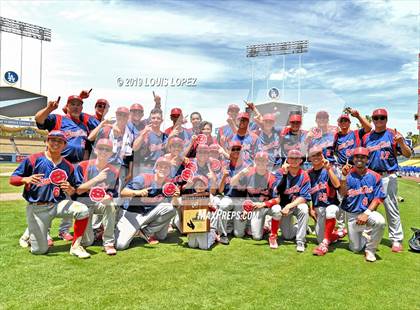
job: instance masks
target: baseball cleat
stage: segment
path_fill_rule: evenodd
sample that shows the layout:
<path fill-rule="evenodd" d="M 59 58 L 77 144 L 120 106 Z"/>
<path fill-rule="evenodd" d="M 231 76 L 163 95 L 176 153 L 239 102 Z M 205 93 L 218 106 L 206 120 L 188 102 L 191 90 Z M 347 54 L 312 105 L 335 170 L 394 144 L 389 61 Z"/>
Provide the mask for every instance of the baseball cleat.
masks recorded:
<path fill-rule="evenodd" d="M 328 245 L 323 242 L 322 242 L 313 250 L 313 254 L 319 256 L 324 256 L 328 251 Z"/>
<path fill-rule="evenodd" d="M 398 253 L 399 253 L 403 251 L 403 247 L 401 243 L 399 242 L 393 242 L 391 250 L 393 251 L 391 252 Z"/>
<path fill-rule="evenodd" d="M 277 249 L 278 247 L 277 239 L 277 235 L 270 235 L 269 238 L 269 245 L 271 249 Z"/>
<path fill-rule="evenodd" d="M 19 244 L 22 248 L 26 248 L 30 246 L 30 242 L 29 237 L 23 236 L 19 239 Z"/>
<path fill-rule="evenodd" d="M 375 262 L 376 260 L 376 258 L 375 253 L 372 252 L 368 250 L 365 250 L 365 260 L 368 262 Z"/>
<path fill-rule="evenodd" d="M 140 229 L 139 229 L 136 235 L 145 240 L 148 244 L 153 245 L 157 244 L 160 242 L 153 236 L 149 236 L 146 234 Z"/>
<path fill-rule="evenodd" d="M 220 239 L 219 242 L 224 245 L 229 245 L 230 242 L 228 237 L 223 235 L 219 237 L 221 238 Z"/>
<path fill-rule="evenodd" d="M 79 245 L 75 245 L 70 248 L 70 254 L 79 258 L 84 259 L 90 258 L 91 255 L 87 252 L 86 251 L 83 247 Z"/>
<path fill-rule="evenodd" d="M 301 253 L 305 251 L 305 244 L 303 242 L 299 241 L 298 240 L 296 247 L 296 251 Z"/>
<path fill-rule="evenodd" d="M 114 246 L 112 245 L 105 245 L 104 247 L 104 251 L 105 251 L 107 255 L 116 255 L 117 252 Z"/>
<path fill-rule="evenodd" d="M 66 232 L 60 232 L 58 236 L 60 239 L 68 241 L 72 241 L 73 240 L 73 236 L 70 233 Z"/>

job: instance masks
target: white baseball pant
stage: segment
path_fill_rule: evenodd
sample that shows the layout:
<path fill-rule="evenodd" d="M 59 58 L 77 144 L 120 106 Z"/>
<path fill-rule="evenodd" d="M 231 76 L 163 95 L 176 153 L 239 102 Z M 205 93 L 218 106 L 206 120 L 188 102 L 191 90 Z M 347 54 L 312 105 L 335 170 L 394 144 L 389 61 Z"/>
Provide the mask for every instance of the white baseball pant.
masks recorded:
<path fill-rule="evenodd" d="M 317 220 L 315 228 L 315 230 L 317 238 L 317 242 L 320 243 L 324 240 L 325 223 L 326 219 L 338 218 L 337 217 L 340 212 L 341 214 L 339 207 L 335 205 L 330 205 L 327 207 L 315 207 L 316 214 Z"/>
<path fill-rule="evenodd" d="M 403 238 L 404 238 L 403 231 L 399 209 L 398 202 L 398 180 L 397 176 L 394 172 L 393 174 L 382 176 L 383 187 L 386 195 L 386 199 L 384 200 L 384 204 L 388 225 L 389 235 L 389 239 L 393 242 L 402 242 Z"/>
<path fill-rule="evenodd" d="M 116 215 L 116 204 L 112 201 L 108 201 L 105 203 L 96 203 L 88 206 L 89 210 L 89 220 L 81 243 L 85 246 L 89 246 L 93 244 L 95 240 L 94 234 L 93 219 L 93 215 L 103 215 L 102 219 L 103 227 L 104 225 L 103 244 L 104 246 L 109 245 L 114 245 L 115 241 L 114 235 Z"/>
<path fill-rule="evenodd" d="M 308 206 L 307 204 L 303 203 L 294 208 L 287 216 L 281 216 L 280 228 L 281 228 L 283 238 L 287 240 L 291 240 L 296 238 L 296 242 L 301 242 L 305 243 L 306 241 L 307 226 L 309 217 Z M 293 224 L 292 217 L 295 216 L 297 220 L 297 224 Z"/>
<path fill-rule="evenodd" d="M 116 248 L 119 250 L 127 249 L 138 231 L 140 229 L 146 234 L 150 236 L 153 235 L 159 240 L 164 240 L 166 237 L 168 232 L 168 228 L 171 218 L 177 213 L 171 203 L 160 203 L 152 210 L 145 214 L 136 213 L 125 210 L 120 210 L 121 212 L 116 227 L 115 235 L 116 243 Z"/>
<path fill-rule="evenodd" d="M 78 220 L 87 218 L 89 215 L 88 207 L 82 203 L 70 200 L 63 200 L 62 202 L 40 205 L 34 204 L 30 204 L 26 207 L 27 221 L 29 230 L 31 249 L 32 254 L 45 254 L 48 250 L 47 234 L 52 221 L 55 217 L 75 219 Z"/>
<path fill-rule="evenodd" d="M 385 227 L 385 220 L 381 214 L 377 211 L 373 211 L 369 216 L 367 223 L 364 225 L 359 225 L 356 223 L 357 217 L 362 213 L 347 213 L 348 219 L 348 225 L 349 247 L 353 252 L 360 252 L 366 245 L 366 250 L 370 250 L 374 254 L 383 236 Z"/>
<path fill-rule="evenodd" d="M 281 218 L 281 206 L 279 205 L 275 205 L 271 207 L 273 208 L 264 208 L 256 209 L 252 212 L 251 225 L 252 238 L 255 240 L 261 240 L 263 237 L 264 228 L 265 220 L 266 216 L 270 216 L 276 220 L 280 220 Z"/>

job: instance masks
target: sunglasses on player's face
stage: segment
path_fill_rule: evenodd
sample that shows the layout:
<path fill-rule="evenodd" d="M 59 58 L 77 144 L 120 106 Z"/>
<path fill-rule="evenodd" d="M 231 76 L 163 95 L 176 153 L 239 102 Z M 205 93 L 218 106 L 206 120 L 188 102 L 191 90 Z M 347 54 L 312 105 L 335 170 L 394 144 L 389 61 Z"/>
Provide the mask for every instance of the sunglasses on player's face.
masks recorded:
<path fill-rule="evenodd" d="M 385 116 L 374 116 L 371 118 L 375 121 L 379 120 L 383 120 L 382 121 L 387 119 L 387 117 Z"/>
<path fill-rule="evenodd" d="M 343 118 L 338 121 L 341 123 L 349 122 L 349 120 L 345 118 Z"/>
<path fill-rule="evenodd" d="M 99 108 L 106 108 L 106 104 L 97 104 L 96 107 Z"/>
<path fill-rule="evenodd" d="M 302 123 L 298 121 L 293 121 L 289 123 L 295 125 L 299 125 Z"/>
<path fill-rule="evenodd" d="M 240 152 L 241 150 L 241 148 L 232 148 L 231 151 L 234 152 Z"/>

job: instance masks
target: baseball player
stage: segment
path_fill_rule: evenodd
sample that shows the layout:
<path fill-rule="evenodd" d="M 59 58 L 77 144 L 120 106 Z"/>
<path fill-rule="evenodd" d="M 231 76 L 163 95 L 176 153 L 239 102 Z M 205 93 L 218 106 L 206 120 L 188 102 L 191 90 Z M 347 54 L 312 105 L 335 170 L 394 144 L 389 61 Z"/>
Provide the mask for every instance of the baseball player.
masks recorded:
<path fill-rule="evenodd" d="M 243 154 L 243 160 L 249 165 L 253 165 L 253 159 L 257 151 L 261 149 L 258 140 L 258 136 L 250 132 L 248 128 L 250 117 L 248 113 L 238 113 L 237 119 L 239 123 L 237 132 L 232 137 L 229 143 L 231 145 L 236 142 L 238 142 L 242 145 L 241 151 Z"/>
<path fill-rule="evenodd" d="M 47 139 L 47 151 L 34 154 L 29 156 L 19 165 L 10 178 L 10 184 L 16 186 L 24 185 L 23 196 L 28 203 L 26 208 L 27 214 L 27 220 L 30 238 L 31 252 L 34 254 L 46 254 L 48 250 L 47 234 L 53 218 L 58 217 L 72 217 L 75 219 L 74 226 L 74 237 L 70 250 L 70 254 L 82 258 L 89 258 L 90 256 L 81 245 L 81 241 L 88 222 L 89 212 L 87 206 L 81 203 L 66 199 L 66 195 L 70 195 L 74 194 L 76 189 L 79 184 L 74 175 L 74 168 L 72 164 L 61 156 L 62 152 L 66 148 L 67 140 L 65 134 L 61 131 L 53 130 L 49 132 Z"/>
<path fill-rule="evenodd" d="M 289 126 L 284 127 L 279 134 L 280 141 L 279 139 L 280 151 L 279 149 L 281 159 L 281 163 L 284 163 L 286 161 L 288 152 L 293 149 L 303 151 L 305 148 L 305 141 L 307 132 L 301 129 L 302 123 L 302 116 L 299 114 L 291 114 L 289 117 Z"/>
<path fill-rule="evenodd" d="M 333 148 L 337 159 L 337 164 L 340 170 L 346 164 L 348 160 L 352 155 L 352 151 L 357 147 L 361 146 L 361 140 L 364 134 L 370 132 L 372 128 L 369 122 L 365 117 L 361 116 L 359 112 L 354 109 L 350 109 L 350 115 L 358 119 L 362 127 L 361 129 L 357 130 L 350 130 L 351 121 L 349 114 L 343 114 L 337 119 L 339 130 L 335 135 L 334 140 Z"/>
<path fill-rule="evenodd" d="M 310 211 L 312 217 L 316 219 L 316 225 L 315 230 L 319 246 L 314 249 L 313 254 L 321 256 L 325 255 L 328 251 L 328 247 L 331 243 L 336 241 L 339 237 L 335 230 L 336 218 L 339 211 L 339 202 L 337 198 L 337 190 L 340 186 L 340 181 L 334 172 L 330 163 L 322 156 L 322 149 L 318 148 L 314 148 L 309 151 L 309 159 L 314 167 L 307 171 L 311 182 L 311 187 L 310 191 L 312 204 Z"/>
<path fill-rule="evenodd" d="M 252 238 L 255 240 L 260 240 L 263 238 L 265 218 L 268 215 L 277 220 L 280 220 L 281 214 L 280 215 L 281 208 L 277 203 L 269 207 L 264 203 L 267 201 L 274 198 L 273 191 L 273 186 L 276 180 L 275 176 L 270 171 L 269 153 L 265 152 L 258 152 L 255 157 L 255 166 L 242 170 L 238 175 L 246 180 L 242 183 L 245 183 L 247 196 L 253 203 L 254 210 L 252 211 L 251 224 L 251 228 Z M 245 170 L 247 173 L 243 174 Z"/>
<path fill-rule="evenodd" d="M 403 237 L 403 232 L 398 204 L 398 187 L 396 171 L 398 170 L 398 165 L 397 156 L 401 154 L 408 159 L 412 153 L 410 148 L 405 142 L 404 138 L 398 131 L 387 128 L 388 113 L 384 108 L 373 110 L 372 118 L 374 126 L 373 130 L 363 136 L 362 142 L 362 146 L 366 147 L 369 151 L 369 160 L 368 167 L 381 175 L 386 197 L 384 203 L 388 225 L 389 237 L 392 242 L 392 252 L 401 252 L 403 249 L 402 245 Z"/>
<path fill-rule="evenodd" d="M 104 227 L 103 240 L 104 251 L 109 255 L 115 255 L 116 251 L 114 245 L 114 233 L 116 213 L 116 206 L 113 199 L 118 197 L 118 178 L 119 170 L 109 163 L 109 160 L 112 155 L 113 144 L 111 140 L 105 139 L 99 139 L 96 144 L 94 151 L 96 155 L 96 159 L 81 162 L 76 168 L 75 176 L 82 184 L 77 188 L 78 200 L 89 206 L 89 221 L 82 241 L 84 246 L 89 246 L 93 244 L 94 240 L 94 233 L 92 225 L 92 218 L 93 214 L 99 214 L 103 215 L 102 223 Z"/>
<path fill-rule="evenodd" d="M 185 142 L 189 141 L 191 139 L 191 135 L 189 131 L 184 127 L 182 126 L 183 122 L 184 119 L 182 110 L 179 108 L 173 108 L 170 113 L 170 117 L 173 124 L 172 126 L 167 128 L 164 132 L 168 135 L 169 138 L 176 137 L 180 138 L 181 139 Z"/>
<path fill-rule="evenodd" d="M 239 106 L 235 104 L 230 104 L 228 107 L 227 115 L 228 114 L 227 124 L 217 129 L 217 138 L 218 144 L 225 148 L 228 148 L 228 145 L 226 143 L 230 140 L 234 133 L 235 126 L 234 125 L 240 110 Z"/>
<path fill-rule="evenodd" d="M 217 225 L 217 218 L 213 214 L 214 209 L 210 208 L 210 232 L 192 233 L 187 234 L 188 241 L 188 246 L 192 248 L 199 248 L 205 250 L 209 250 L 218 238 L 216 231 Z M 202 195 L 206 193 L 209 194 L 209 188 L 208 179 L 204 176 L 197 175 L 193 177 L 190 187 L 191 187 L 190 195 Z M 172 200 L 172 204 L 178 207 L 182 205 L 182 201 L 186 202 L 187 197 L 174 196 Z"/>
<path fill-rule="evenodd" d="M 296 238 L 296 248 L 297 252 L 305 252 L 306 235 L 308 220 L 308 207 L 307 203 L 311 200 L 310 189 L 311 184 L 308 174 L 300 168 L 304 157 L 301 151 L 297 150 L 289 150 L 286 162 L 275 174 L 276 178 L 276 182 L 274 186 L 274 195 L 279 196 L 282 207 L 280 225 L 284 239 L 289 240 Z M 273 217 L 272 222 L 272 232 L 270 238 L 270 247 L 276 247 L 279 221 Z M 297 225 L 292 224 L 292 216 L 297 217 Z"/>
<path fill-rule="evenodd" d="M 381 214 L 376 211 L 378 206 L 383 202 L 386 196 L 383 190 L 383 184 L 380 175 L 367 168 L 369 152 L 365 147 L 358 147 L 353 151 L 354 163 L 354 169 L 349 165 L 343 166 L 340 191 L 344 198 L 341 206 L 347 213 L 348 218 L 349 238 L 350 242 L 349 247 L 353 252 L 358 252 L 365 249 L 365 261 L 372 262 L 376 261 L 375 252 L 383 236 L 385 225 L 385 220 Z"/>
<path fill-rule="evenodd" d="M 200 124 L 202 121 L 202 117 L 200 113 L 198 112 L 192 112 L 190 116 L 190 121 L 192 126 L 193 127 L 189 129 L 190 131 L 190 135 L 198 135 L 200 132 L 200 127 L 199 129 Z"/>
<path fill-rule="evenodd" d="M 135 236 L 139 236 L 145 240 L 150 244 L 156 244 L 161 240 L 166 238 L 170 221 L 175 214 L 175 210 L 171 203 L 171 197 L 167 197 L 164 188 L 165 184 L 170 181 L 171 162 L 164 157 L 160 157 L 156 162 L 156 170 L 154 174 L 141 174 L 133 178 L 121 192 L 121 198 L 133 198 L 125 203 L 116 227 L 116 246 L 118 250 L 123 250 L 129 247 L 131 242 Z"/>
<path fill-rule="evenodd" d="M 211 122 L 206 121 L 202 121 L 198 126 L 198 132 L 197 134 L 193 134 L 191 140 L 189 144 L 186 148 L 186 153 L 188 158 L 194 158 L 196 155 L 196 153 L 198 145 L 203 144 L 209 146 L 212 144 L 217 144 L 217 142 L 216 137 L 211 136 L 213 126 Z"/>
<path fill-rule="evenodd" d="M 163 156 L 168 136 L 160 130 L 163 121 L 162 112 L 160 109 L 154 109 L 150 112 L 150 116 L 149 118 L 150 122 L 134 141 L 133 144 L 133 176 L 136 176 L 140 173 L 152 173 L 155 162 L 159 157 Z"/>
<path fill-rule="evenodd" d="M 120 169 L 120 187 L 123 187 L 126 182 L 131 179 L 132 163 L 132 146 L 134 138 L 132 132 L 127 126 L 129 117 L 129 109 L 125 107 L 118 107 L 116 111 L 116 122 L 111 126 L 104 126 L 98 132 L 93 131 L 89 136 L 89 140 L 93 141 L 105 138 L 111 140 L 113 144 L 113 154 L 109 160 L 109 162 Z"/>
<path fill-rule="evenodd" d="M 82 113 L 83 105 L 83 99 L 79 96 L 69 96 L 65 107 L 66 115 L 52 114 L 58 107 L 60 101 L 49 101 L 46 107 L 37 112 L 35 116 L 35 119 L 38 129 L 45 129 L 49 131 L 54 130 L 60 130 L 64 132 L 67 138 L 67 142 L 62 154 L 67 160 L 73 164 L 77 163 L 88 157 L 88 148 L 86 148 L 87 139 L 90 132 L 96 128 L 99 124 L 98 120 L 88 114 Z M 59 238 L 69 241 L 73 240 L 73 236 L 69 232 L 71 225 L 71 220 L 64 218 L 61 223 L 59 229 Z"/>
<path fill-rule="evenodd" d="M 308 133 L 306 138 L 306 142 L 308 145 L 308 150 L 315 146 L 323 149 L 323 157 L 333 164 L 337 161 L 334 156 L 334 151 L 333 147 L 334 143 L 334 136 L 337 131 L 337 127 L 329 125 L 329 116 L 328 112 L 324 111 L 318 111 L 316 115 L 316 119 L 317 127 L 312 128 Z"/>
<path fill-rule="evenodd" d="M 228 224 L 227 213 L 233 210 L 237 211 L 242 211 L 242 201 L 246 197 L 245 186 L 241 185 L 232 186 L 231 179 L 241 171 L 247 168 L 249 166 L 242 160 L 241 153 L 242 145 L 238 142 L 232 144 L 232 147 L 230 151 L 230 159 L 225 164 L 222 170 L 221 178 L 219 182 L 219 187 L 218 191 L 221 195 L 213 200 L 218 209 L 220 209 L 223 213 L 220 222 L 220 227 L 218 230 L 220 233 L 220 243 L 225 244 L 229 244 L 229 240 L 227 236 L 228 232 Z M 243 237 L 244 235 L 245 225 L 238 219 L 234 219 L 234 235 L 237 237 Z"/>
<path fill-rule="evenodd" d="M 92 115 L 100 122 L 102 122 L 105 118 L 105 117 L 108 112 L 110 106 L 109 102 L 105 99 L 98 99 L 95 104 L 95 115 Z"/>
<path fill-rule="evenodd" d="M 280 131 L 274 127 L 275 121 L 275 114 L 265 114 L 262 118 L 262 130 L 258 137 L 258 143 L 263 151 L 267 152 L 269 156 L 269 163 L 272 167 L 276 167 L 282 164 L 281 159 L 278 152 L 280 145 L 280 134 L 279 136 Z"/>

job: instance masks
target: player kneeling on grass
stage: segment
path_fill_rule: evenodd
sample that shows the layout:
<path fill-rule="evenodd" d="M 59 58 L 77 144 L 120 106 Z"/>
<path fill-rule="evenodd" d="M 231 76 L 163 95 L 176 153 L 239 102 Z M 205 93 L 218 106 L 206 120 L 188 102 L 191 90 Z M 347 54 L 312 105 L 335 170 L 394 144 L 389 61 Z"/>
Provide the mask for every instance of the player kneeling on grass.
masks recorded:
<path fill-rule="evenodd" d="M 324 158 L 322 152 L 321 148 L 316 147 L 309 150 L 309 158 L 312 163 L 313 167 L 307 172 L 310 178 L 311 184 L 311 189 L 310 189 L 312 204 L 310 211 L 312 217 L 316 219 L 316 224 L 315 229 L 319 246 L 314 249 L 313 254 L 321 256 L 327 254 L 329 244 L 336 241 L 339 237 L 338 232 L 334 230 L 336 223 L 336 218 L 339 211 L 338 205 L 337 190 L 340 186 L 340 182 L 338 178 L 335 174 L 329 161 Z"/>
<path fill-rule="evenodd" d="M 375 210 L 383 202 L 386 196 L 383 190 L 383 184 L 380 175 L 366 167 L 368 160 L 369 152 L 366 148 L 358 147 L 353 152 L 355 168 L 353 168 L 349 165 L 345 165 L 342 170 L 343 177 L 341 179 L 340 193 L 343 197 L 342 208 L 347 212 L 348 218 L 348 234 L 350 242 L 349 246 L 352 251 L 358 252 L 365 248 L 365 257 L 366 261 L 372 262 L 376 261 L 375 252 L 383 236 L 385 225 L 385 220 L 381 214 Z"/>
<path fill-rule="evenodd" d="M 70 254 L 83 258 L 89 258 L 90 256 L 81 245 L 81 240 L 87 225 L 89 212 L 87 206 L 81 203 L 67 199 L 66 195 L 74 195 L 76 188 L 79 184 L 74 175 L 74 166 L 60 155 L 67 143 L 67 141 L 64 133 L 60 131 L 52 131 L 48 134 L 47 141 L 47 151 L 31 155 L 24 160 L 13 173 L 10 179 L 10 184 L 16 186 L 25 185 L 23 193 L 23 197 L 27 200 L 28 204 L 26 208 L 27 214 L 27 222 L 30 236 L 31 252 L 34 254 L 45 254 L 48 250 L 47 234 L 53 218 L 58 217 L 65 218 L 74 217 L 74 237 L 72 245 L 70 249 Z"/>
<path fill-rule="evenodd" d="M 94 233 L 92 225 L 92 220 L 93 214 L 103 214 L 102 223 L 104 227 L 103 240 L 103 244 L 106 254 L 115 256 L 116 252 L 114 245 L 115 240 L 114 235 L 116 212 L 116 205 L 112 199 L 118 197 L 118 185 L 119 171 L 108 162 L 113 153 L 113 144 L 111 140 L 107 139 L 99 139 L 96 144 L 94 150 L 97 157 L 96 159 L 81 162 L 76 169 L 76 176 L 82 184 L 78 188 L 76 193 L 80 196 L 79 200 L 89 207 L 89 221 L 82 241 L 83 245 L 88 246 L 92 245 L 94 241 Z"/>
<path fill-rule="evenodd" d="M 283 239 L 290 240 L 296 238 L 296 248 L 297 252 L 305 252 L 306 233 L 309 215 L 307 202 L 311 200 L 310 191 L 310 180 L 308 175 L 301 167 L 303 155 L 299 150 L 290 150 L 288 153 L 286 163 L 275 173 L 276 179 L 274 186 L 274 195 L 279 196 L 282 206 L 280 222 L 273 217 L 271 227 L 271 234 L 269 240 L 271 248 L 276 248 L 277 240 L 277 231 L 280 223 Z M 292 216 L 297 217 L 297 224 L 293 224 L 292 220 Z"/>
<path fill-rule="evenodd" d="M 210 232 L 202 232 L 190 233 L 187 235 L 188 241 L 188 246 L 192 248 L 199 248 L 205 250 L 210 249 L 217 239 L 218 241 L 218 236 L 216 232 L 217 224 L 217 219 L 213 212 L 216 210 L 212 205 L 210 205 L 210 200 L 208 184 L 208 180 L 205 176 L 197 175 L 192 180 L 190 189 L 187 189 L 190 194 L 184 195 L 183 194 L 182 198 L 177 195 L 173 198 L 172 202 L 174 206 L 179 207 L 184 203 L 190 205 L 192 205 L 187 201 L 190 199 L 199 199 L 203 201 L 208 203 L 210 206 L 209 210 L 210 214 L 207 216 L 210 216 Z M 193 205 L 195 203 L 191 201 Z"/>
<path fill-rule="evenodd" d="M 260 240 L 263 238 L 264 230 L 264 225 L 266 216 L 271 216 L 279 221 L 280 217 L 280 211 L 281 209 L 277 202 L 273 205 L 266 205 L 264 202 L 274 198 L 273 193 L 273 185 L 276 180 L 275 176 L 270 172 L 269 168 L 271 164 L 269 160 L 269 154 L 266 152 L 258 152 L 255 157 L 255 163 L 252 167 L 244 169 L 232 179 L 232 183 L 237 182 L 243 184 L 246 188 L 246 195 L 249 200 L 246 200 L 243 205 L 245 217 L 248 217 L 248 213 L 252 212 L 250 223 L 251 225 L 251 232 L 253 240 Z"/>
<path fill-rule="evenodd" d="M 121 191 L 121 197 L 132 198 L 124 204 L 119 220 L 116 227 L 116 246 L 119 251 L 128 248 L 134 237 L 138 236 L 144 239 L 150 244 L 156 244 L 160 241 L 166 238 L 170 221 L 176 212 L 170 201 L 171 197 L 175 192 L 176 185 L 170 182 L 171 162 L 163 157 L 161 157 L 156 161 L 155 174 L 141 173 L 129 182 L 125 188 Z"/>

